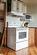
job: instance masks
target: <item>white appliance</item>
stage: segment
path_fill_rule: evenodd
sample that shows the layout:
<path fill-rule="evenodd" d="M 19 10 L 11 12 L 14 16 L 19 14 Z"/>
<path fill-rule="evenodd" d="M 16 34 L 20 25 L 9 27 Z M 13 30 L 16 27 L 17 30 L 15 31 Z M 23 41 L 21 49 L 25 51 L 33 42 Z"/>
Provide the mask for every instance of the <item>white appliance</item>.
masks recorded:
<path fill-rule="evenodd" d="M 17 36 L 16 41 L 17 42 L 19 42 L 28 40 L 28 28 L 17 28 L 16 31 L 16 38 Z"/>
<path fill-rule="evenodd" d="M 28 28 L 9 28 L 8 31 L 7 44 L 8 47 L 15 50 L 16 51 L 21 49 L 24 48 L 28 47 Z"/>
<path fill-rule="evenodd" d="M 24 23 L 26 19 L 26 16 L 23 15 L 23 13 L 18 13 L 18 16 L 17 13 L 13 12 L 10 15 L 11 16 L 10 19 L 8 19 L 8 26 L 9 28 L 8 29 L 7 45 L 10 48 L 16 51 L 26 47 L 25 48 L 28 47 L 28 28 L 24 26 Z M 13 16 L 14 14 L 15 16 Z M 9 18 L 9 17 L 8 17 Z M 12 17 L 12 18 L 11 17 Z M 25 28 L 24 28 L 25 27 Z"/>

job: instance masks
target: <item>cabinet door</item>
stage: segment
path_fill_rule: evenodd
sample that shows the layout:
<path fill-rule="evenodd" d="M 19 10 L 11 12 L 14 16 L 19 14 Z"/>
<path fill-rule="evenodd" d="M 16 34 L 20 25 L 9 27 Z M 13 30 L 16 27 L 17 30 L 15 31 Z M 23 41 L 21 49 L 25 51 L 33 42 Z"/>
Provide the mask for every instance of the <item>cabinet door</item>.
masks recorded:
<path fill-rule="evenodd" d="M 22 8 L 23 3 L 19 1 L 18 2 L 17 7 L 19 12 L 22 12 L 22 10 L 23 6 Z"/>
<path fill-rule="evenodd" d="M 29 41 L 28 39 L 29 43 L 29 46 L 31 46 L 35 45 L 34 39 L 35 37 L 35 28 L 29 28 Z"/>
<path fill-rule="evenodd" d="M 0 10 L 2 10 L 3 12 L 4 8 L 4 3 L 0 3 Z"/>
<path fill-rule="evenodd" d="M 35 30 L 35 45 L 37 48 L 37 27 Z"/>
<path fill-rule="evenodd" d="M 12 0 L 11 7 L 11 11 L 17 11 L 17 1 L 16 0 Z"/>
<path fill-rule="evenodd" d="M 23 12 L 25 12 L 25 4 L 23 4 Z"/>
<path fill-rule="evenodd" d="M 27 13 L 27 4 L 26 6 L 23 2 L 23 8 L 22 8 L 24 13 Z"/>

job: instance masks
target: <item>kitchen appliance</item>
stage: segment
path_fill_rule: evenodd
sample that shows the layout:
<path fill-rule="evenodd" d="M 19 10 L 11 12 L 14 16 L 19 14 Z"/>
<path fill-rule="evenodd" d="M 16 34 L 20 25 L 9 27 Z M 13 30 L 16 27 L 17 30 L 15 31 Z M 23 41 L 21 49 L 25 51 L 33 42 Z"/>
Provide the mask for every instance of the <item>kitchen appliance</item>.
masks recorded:
<path fill-rule="evenodd" d="M 27 23 L 28 21 L 27 22 L 26 15 L 23 15 L 23 13 L 20 14 L 20 13 L 18 13 L 18 16 L 16 12 L 13 12 L 11 13 L 11 17 L 14 17 L 9 19 L 8 26 L 9 28 L 8 29 L 7 45 L 10 48 L 16 51 L 26 47 L 25 48 L 28 47 L 28 27 L 25 27 L 25 23 L 26 25 L 29 24 Z M 13 22 L 10 22 L 10 20 L 13 20 Z M 16 17 L 18 18 L 16 19 Z M 29 20 L 31 20 L 29 19 Z M 14 16 L 13 15 L 14 15 Z M 19 21 L 19 22 L 18 22 Z"/>
<path fill-rule="evenodd" d="M 17 19 L 20 18 L 20 26 L 23 27 L 28 27 L 28 25 L 32 20 L 31 16 L 28 14 L 27 14 L 20 12 L 15 12 L 13 11 L 9 13 L 9 16 L 13 17 L 14 15 L 14 18 L 18 18 Z M 11 19 L 10 18 L 10 20 L 11 20 Z M 16 21 L 17 21 L 18 20 L 16 20 Z M 16 24 L 16 23 L 15 22 L 15 24 Z"/>
<path fill-rule="evenodd" d="M 32 19 L 31 15 L 27 14 L 26 15 L 26 21 L 31 22 L 32 20 Z"/>
<path fill-rule="evenodd" d="M 17 37 L 16 35 L 17 39 L 16 37 L 16 42 L 19 42 L 28 40 L 28 28 L 17 28 L 16 31 Z"/>
<path fill-rule="evenodd" d="M 27 26 L 25 27 L 28 27 L 28 25 L 31 21 L 32 19 L 30 15 L 28 14 L 23 14 L 24 16 L 20 18 L 21 26 L 23 27 Z"/>
<path fill-rule="evenodd" d="M 28 47 L 28 28 L 17 28 L 13 27 L 15 28 L 8 28 L 8 33 L 7 42 L 7 46 L 12 49 L 16 51 L 21 49 L 24 48 Z"/>

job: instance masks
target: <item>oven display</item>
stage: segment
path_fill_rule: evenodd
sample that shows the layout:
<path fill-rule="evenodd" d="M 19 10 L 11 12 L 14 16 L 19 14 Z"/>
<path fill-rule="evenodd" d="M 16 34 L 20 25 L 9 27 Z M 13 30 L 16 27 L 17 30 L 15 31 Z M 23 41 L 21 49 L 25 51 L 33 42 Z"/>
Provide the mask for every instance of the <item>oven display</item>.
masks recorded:
<path fill-rule="evenodd" d="M 19 39 L 23 39 L 26 38 L 26 32 L 19 32 Z"/>

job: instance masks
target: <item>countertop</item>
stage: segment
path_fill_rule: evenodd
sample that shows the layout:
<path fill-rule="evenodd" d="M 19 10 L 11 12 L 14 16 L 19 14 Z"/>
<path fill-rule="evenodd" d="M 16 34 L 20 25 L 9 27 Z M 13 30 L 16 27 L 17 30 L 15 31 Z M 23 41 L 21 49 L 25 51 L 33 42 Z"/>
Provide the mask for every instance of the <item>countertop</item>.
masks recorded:
<path fill-rule="evenodd" d="M 33 22 L 31 22 L 28 24 L 28 28 L 29 27 L 37 28 L 37 23 Z"/>

